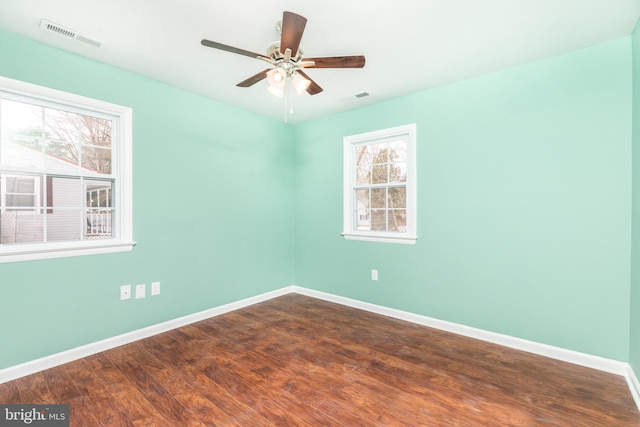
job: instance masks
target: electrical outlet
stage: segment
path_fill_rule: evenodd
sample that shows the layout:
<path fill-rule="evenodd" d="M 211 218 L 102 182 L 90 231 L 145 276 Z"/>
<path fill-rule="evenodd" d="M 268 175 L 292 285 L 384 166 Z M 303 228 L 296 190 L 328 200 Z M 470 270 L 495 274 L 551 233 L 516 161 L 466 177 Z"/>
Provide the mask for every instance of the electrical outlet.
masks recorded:
<path fill-rule="evenodd" d="M 372 269 L 371 272 L 371 280 L 376 281 L 378 280 L 378 270 L 376 269 Z"/>
<path fill-rule="evenodd" d="M 120 300 L 126 300 L 131 298 L 131 285 L 124 285 L 120 286 Z"/>
<path fill-rule="evenodd" d="M 145 297 L 145 293 L 146 285 L 144 284 L 140 284 L 136 286 L 136 293 L 135 298 L 137 299 L 141 299 Z"/>
<path fill-rule="evenodd" d="M 152 282 L 151 285 L 151 294 L 152 296 L 160 294 L 160 282 Z"/>

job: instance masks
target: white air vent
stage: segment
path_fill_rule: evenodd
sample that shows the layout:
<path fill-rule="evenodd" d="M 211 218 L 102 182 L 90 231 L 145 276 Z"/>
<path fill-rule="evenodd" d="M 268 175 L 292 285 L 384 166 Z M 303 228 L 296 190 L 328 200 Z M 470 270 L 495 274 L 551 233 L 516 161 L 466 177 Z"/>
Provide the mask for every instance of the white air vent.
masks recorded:
<path fill-rule="evenodd" d="M 42 19 L 40 24 L 40 28 L 50 31 L 88 45 L 98 48 L 102 43 L 93 39 L 83 35 L 71 29 L 65 27 L 44 19 Z"/>

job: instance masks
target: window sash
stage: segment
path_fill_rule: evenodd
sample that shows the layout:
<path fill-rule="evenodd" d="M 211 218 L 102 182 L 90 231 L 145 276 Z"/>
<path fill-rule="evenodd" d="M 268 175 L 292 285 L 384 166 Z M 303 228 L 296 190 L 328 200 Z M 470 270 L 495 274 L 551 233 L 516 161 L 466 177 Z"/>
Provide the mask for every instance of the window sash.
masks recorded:
<path fill-rule="evenodd" d="M 77 170 L 72 172 L 71 175 L 92 178 L 110 178 L 115 179 L 119 174 L 117 168 L 119 162 L 114 160 L 122 157 L 118 151 L 121 145 L 118 141 L 114 142 L 122 133 L 120 116 L 87 107 L 82 107 L 38 97 L 37 95 L 27 95 L 4 90 L 0 86 L 0 100 L 4 99 L 34 106 L 39 108 L 64 111 L 80 115 L 89 116 L 99 119 L 111 121 L 112 142 L 110 147 L 112 162 L 112 169 L 110 174 L 98 173 L 82 167 L 83 148 L 92 148 L 105 149 L 105 147 L 91 144 L 84 144 L 79 141 L 74 142 L 60 141 L 53 138 L 47 138 L 44 134 L 40 135 L 39 140 L 42 151 L 43 161 L 47 157 L 47 147 L 57 143 L 74 145 L 78 147 L 79 160 Z M 18 166 L 7 164 L 3 158 L 4 152 L 1 145 L 2 141 L 0 140 L 0 170 L 19 173 L 49 173 L 70 174 L 69 169 L 61 170 L 51 166 L 47 167 L 43 164 L 41 167 L 33 166 Z M 2 112 L 0 109 L 0 139 L 4 137 L 2 118 Z M 46 127 L 44 114 L 43 113 L 41 127 L 43 134 Z"/>

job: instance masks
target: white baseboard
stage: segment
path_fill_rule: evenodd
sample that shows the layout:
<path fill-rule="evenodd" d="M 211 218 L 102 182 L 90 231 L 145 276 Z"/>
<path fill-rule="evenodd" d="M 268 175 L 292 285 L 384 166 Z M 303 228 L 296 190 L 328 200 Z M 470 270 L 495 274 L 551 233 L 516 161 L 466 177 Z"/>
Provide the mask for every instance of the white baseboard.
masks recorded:
<path fill-rule="evenodd" d="M 627 363 L 579 352 L 480 329 L 386 307 L 348 298 L 301 287 L 293 285 L 292 292 L 367 311 L 441 330 L 493 343 L 543 356 L 618 375 L 623 376 L 628 384 L 629 389 L 638 409 L 640 410 L 640 384 L 631 366 Z"/>
<path fill-rule="evenodd" d="M 182 317 L 95 342 L 31 361 L 0 370 L 0 384 L 15 379 L 70 362 L 85 357 L 158 334 L 219 315 L 293 292 L 293 287 L 287 287 L 209 309 Z"/>
<path fill-rule="evenodd" d="M 0 370 L 0 384 L 15 379 L 126 344 L 187 325 L 290 293 L 296 293 L 410 322 L 536 354 L 622 376 L 626 379 L 630 392 L 640 410 L 640 383 L 631 366 L 627 363 L 510 336 L 437 319 L 323 292 L 293 285 L 238 301 L 137 330 L 14 366 Z"/>
<path fill-rule="evenodd" d="M 536 354 L 603 371 L 623 376 L 628 375 L 628 367 L 627 363 L 548 345 L 510 336 L 437 319 L 348 298 L 295 286 L 293 292 L 360 309 L 430 327 L 477 339 Z"/>

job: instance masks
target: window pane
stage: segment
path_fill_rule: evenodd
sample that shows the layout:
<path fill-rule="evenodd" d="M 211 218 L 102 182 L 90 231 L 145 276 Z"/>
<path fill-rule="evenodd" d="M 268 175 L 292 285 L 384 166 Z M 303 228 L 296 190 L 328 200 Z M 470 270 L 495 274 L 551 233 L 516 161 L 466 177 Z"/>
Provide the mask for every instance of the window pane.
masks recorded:
<path fill-rule="evenodd" d="M 378 231 L 386 231 L 386 210 L 371 210 L 371 230 Z"/>
<path fill-rule="evenodd" d="M 94 239 L 109 238 L 113 237 L 112 232 L 112 219 L 113 211 L 106 209 L 87 209 L 85 214 L 86 220 L 86 224 L 85 239 Z"/>
<path fill-rule="evenodd" d="M 407 176 L 407 169 L 406 162 L 400 162 L 402 163 L 397 163 L 390 165 L 390 182 L 406 182 Z"/>
<path fill-rule="evenodd" d="M 78 114 L 55 109 L 45 108 L 45 122 L 46 138 L 53 140 L 75 143 L 79 143 L 79 125 L 80 123 Z"/>
<path fill-rule="evenodd" d="M 72 241 L 81 239 L 83 215 L 82 205 L 83 201 L 82 182 L 79 178 L 67 177 L 49 176 L 47 179 L 47 207 L 46 211 L 47 215 L 46 221 L 47 229 L 47 241 Z"/>
<path fill-rule="evenodd" d="M 371 206 L 374 208 L 386 208 L 386 188 L 376 188 L 371 190 Z"/>
<path fill-rule="evenodd" d="M 366 185 L 371 183 L 371 166 L 367 166 L 369 167 L 358 167 L 356 173 L 357 173 L 356 180 L 356 185 Z"/>
<path fill-rule="evenodd" d="M 390 210 L 389 213 L 389 231 L 398 232 L 406 232 L 407 228 L 406 227 L 406 210 Z"/>
<path fill-rule="evenodd" d="M 370 189 L 361 189 L 355 191 L 356 202 L 355 221 L 355 228 L 358 230 L 370 230 L 370 215 L 369 211 L 370 203 Z"/>
<path fill-rule="evenodd" d="M 112 144 L 111 136 L 112 132 L 112 124 L 111 120 L 83 115 L 80 116 L 81 122 L 81 143 L 87 145 L 92 145 L 111 148 Z"/>
<path fill-rule="evenodd" d="M 356 190 L 356 194 L 357 208 L 360 209 L 365 209 L 370 207 L 369 201 L 370 199 L 370 190 L 368 189 L 359 189 L 361 190 Z"/>
<path fill-rule="evenodd" d="M 90 180 L 86 180 L 85 183 L 86 187 L 87 207 L 108 207 L 112 206 L 111 198 L 113 182 L 112 181 Z"/>
<path fill-rule="evenodd" d="M 31 148 L 39 149 L 42 135 L 42 107 L 37 106 L 20 102 L 3 99 L 0 102 L 0 111 L 2 123 L 2 138 L 3 142 L 9 141 Z"/>
<path fill-rule="evenodd" d="M 79 154 L 77 145 L 70 142 L 51 141 L 46 143 L 46 166 L 48 169 L 61 170 L 72 168 L 78 164 L 78 160 Z"/>
<path fill-rule="evenodd" d="M 397 140 L 399 141 L 394 141 L 389 143 L 389 163 L 398 162 L 406 162 L 407 158 L 407 145 L 406 141 L 402 140 Z"/>
<path fill-rule="evenodd" d="M 47 215 L 47 241 L 72 241 L 81 239 L 83 214 L 82 209 L 78 208 L 73 209 L 57 207 L 57 208 L 51 209 Z"/>
<path fill-rule="evenodd" d="M 369 145 L 362 145 L 356 147 L 356 165 L 360 166 L 365 165 L 369 165 L 372 163 L 371 148 Z"/>
<path fill-rule="evenodd" d="M 388 164 L 383 164 L 381 165 L 374 165 L 372 171 L 372 184 L 388 183 Z"/>
<path fill-rule="evenodd" d="M 48 207 L 59 208 L 71 208 L 80 209 L 83 207 L 82 202 L 82 185 L 79 178 L 59 177 L 52 176 L 54 177 L 49 177 L 49 181 L 47 198 L 48 202 Z M 55 208 L 53 212 L 58 212 Z"/>
<path fill-rule="evenodd" d="M 0 244 L 23 243 L 43 242 L 43 221 L 44 217 L 40 211 L 9 210 L 7 209 L 0 212 Z"/>
<path fill-rule="evenodd" d="M 85 237 L 89 239 L 109 238 L 113 237 L 112 231 L 113 213 L 112 205 L 113 181 L 90 180 L 85 181 L 86 206 L 89 207 L 85 212 L 85 220 L 86 224 Z"/>
<path fill-rule="evenodd" d="M 82 167 L 95 172 L 105 174 L 111 174 L 111 158 L 112 150 L 88 146 L 82 146 Z"/>
<path fill-rule="evenodd" d="M 355 230 L 362 231 L 371 230 L 370 210 L 366 209 L 357 209 L 356 214 L 355 223 L 356 225 Z"/>
<path fill-rule="evenodd" d="M 388 204 L 389 208 L 406 208 L 406 188 L 402 187 L 392 187 L 388 189 Z"/>
<path fill-rule="evenodd" d="M 41 161 L 42 139 L 42 108 L 34 105 L 3 99 L 0 103 L 0 121 L 2 128 L 0 147 L 0 158 L 3 165 L 18 167 L 42 167 Z"/>
<path fill-rule="evenodd" d="M 380 143 L 378 144 L 373 144 L 369 146 L 372 148 L 373 156 L 373 163 L 376 164 L 388 163 L 388 143 Z"/>

